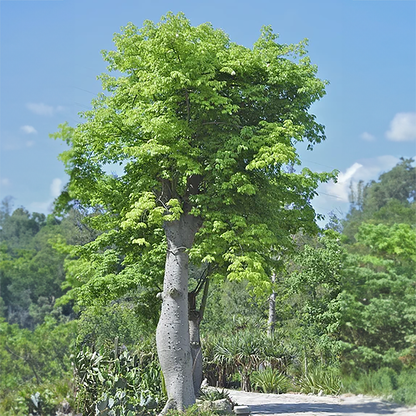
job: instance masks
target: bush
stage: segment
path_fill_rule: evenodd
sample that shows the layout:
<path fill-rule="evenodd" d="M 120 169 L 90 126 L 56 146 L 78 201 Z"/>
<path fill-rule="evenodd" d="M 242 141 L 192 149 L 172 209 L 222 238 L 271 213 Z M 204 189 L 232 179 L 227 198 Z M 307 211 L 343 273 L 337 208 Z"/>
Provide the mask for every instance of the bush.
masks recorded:
<path fill-rule="evenodd" d="M 61 402 L 68 402 L 72 405 L 71 401 L 74 395 L 72 377 L 71 355 L 75 339 L 76 321 L 63 324 L 59 324 L 53 319 L 47 316 L 44 323 L 40 325 L 33 331 L 22 329 L 15 325 L 10 325 L 5 322 L 0 322 L 0 414 L 17 416 L 40 413 L 47 414 L 53 410 L 58 410 Z"/>
<path fill-rule="evenodd" d="M 85 346 L 77 355 L 74 361 L 76 381 L 79 389 L 77 397 L 77 403 L 79 410 L 86 414 L 105 415 L 109 414 L 120 415 L 132 415 L 145 412 L 151 415 L 161 408 L 165 399 L 162 390 L 162 380 L 161 373 L 154 349 L 145 349 L 144 344 L 139 352 L 130 352 L 126 349 L 119 347 L 116 339 L 113 351 L 107 351 L 103 348 L 99 351 L 94 351 Z"/>
<path fill-rule="evenodd" d="M 276 394 L 286 393 L 289 389 L 291 385 L 289 379 L 285 375 L 281 373 L 277 370 L 269 367 L 262 371 L 254 372 L 252 375 L 252 382 L 256 389 L 265 393 L 278 393 Z"/>
<path fill-rule="evenodd" d="M 357 378 L 344 377 L 344 390 L 357 394 L 363 394 L 386 397 L 391 396 L 393 390 L 397 388 L 398 384 L 397 378 L 397 374 L 392 368 L 382 368 L 375 372 L 371 370 L 369 373 L 363 374 Z"/>
<path fill-rule="evenodd" d="M 228 392 L 223 389 L 221 390 L 209 388 L 210 389 L 202 389 L 199 396 L 199 399 L 203 401 L 214 401 L 218 400 L 227 399 L 231 401 L 231 398 Z"/>
<path fill-rule="evenodd" d="M 198 405 L 194 405 L 184 410 L 186 411 L 173 410 L 169 410 L 166 415 L 167 416 L 211 416 L 216 415 L 218 414 L 214 411 L 201 409 Z"/>
<path fill-rule="evenodd" d="M 53 415 L 59 410 L 61 411 L 75 408 L 73 388 L 73 384 L 71 378 L 66 378 L 62 380 L 46 383 L 41 385 L 31 384 L 26 384 L 22 386 L 18 390 L 3 397 L 0 404 L 0 414 L 3 416 L 27 416 L 28 414 L 39 415 Z"/>
<path fill-rule="evenodd" d="M 344 391 L 356 394 L 364 394 L 384 397 L 392 400 L 395 402 L 406 405 L 416 405 L 416 369 L 403 370 L 399 375 L 393 369 L 384 367 L 378 370 L 364 374 L 357 378 L 343 377 Z"/>
<path fill-rule="evenodd" d="M 208 341 L 204 340 L 203 344 L 204 356 L 204 373 L 210 384 L 225 387 L 231 386 L 231 377 L 238 372 L 241 380 L 241 388 L 246 391 L 251 391 L 251 375 L 258 370 L 260 365 L 268 367 L 284 372 L 291 359 L 291 355 L 287 349 L 277 337 L 269 337 L 259 331 L 253 331 L 243 330 L 227 336 L 214 338 Z"/>
<path fill-rule="evenodd" d="M 393 392 L 393 400 L 398 403 L 407 405 L 409 406 L 416 405 L 416 369 L 402 371 L 403 372 L 397 377 L 398 386 L 397 390 Z"/>
<path fill-rule="evenodd" d="M 300 377 L 297 381 L 301 392 L 306 394 L 310 393 L 317 394 L 321 392 L 325 394 L 333 395 L 337 395 L 341 392 L 342 384 L 338 369 L 329 367 L 326 368 L 322 367 L 317 367 L 312 369 L 306 374 Z"/>

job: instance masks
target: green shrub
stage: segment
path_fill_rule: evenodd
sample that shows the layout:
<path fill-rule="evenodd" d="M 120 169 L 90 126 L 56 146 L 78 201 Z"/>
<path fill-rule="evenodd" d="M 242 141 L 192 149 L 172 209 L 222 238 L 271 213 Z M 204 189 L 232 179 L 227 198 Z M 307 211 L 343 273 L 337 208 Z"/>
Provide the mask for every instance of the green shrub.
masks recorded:
<path fill-rule="evenodd" d="M 416 369 L 403 370 L 399 375 L 393 369 L 384 367 L 375 372 L 370 372 L 355 378 L 351 377 L 343 377 L 344 391 L 356 394 L 364 394 L 384 397 L 392 400 L 398 403 L 411 406 L 416 404 Z"/>
<path fill-rule="evenodd" d="M 121 352 L 116 339 L 113 351 L 107 351 L 103 349 L 99 351 L 93 351 L 88 347 L 84 347 L 77 355 L 74 361 L 76 380 L 79 389 L 77 397 L 78 409 L 85 414 L 105 415 L 109 414 L 120 415 L 134 415 L 140 413 L 153 414 L 163 406 L 164 398 L 162 391 L 162 379 L 159 364 L 156 357 L 155 350 L 143 350 L 136 352 L 129 352 L 126 348 Z"/>
<path fill-rule="evenodd" d="M 66 406 L 66 410 L 75 408 L 73 385 L 71 378 L 66 378 L 59 381 L 49 382 L 41 385 L 31 384 L 26 384 L 20 387 L 17 391 L 5 395 L 0 402 L 0 414 L 3 416 L 27 416 L 28 414 L 39 415 L 54 415 L 59 410 L 64 410 L 62 406 Z"/>
<path fill-rule="evenodd" d="M 54 414 L 62 402 L 69 402 L 73 406 L 74 389 L 72 378 L 71 356 L 75 339 L 76 322 L 72 321 L 64 324 L 58 324 L 52 317 L 46 317 L 44 323 L 37 326 L 34 331 L 20 328 L 16 325 L 11 325 L 5 322 L 0 322 L 0 414 L 6 416 L 16 416 L 40 413 L 45 414 Z"/>
<path fill-rule="evenodd" d="M 325 394 L 333 395 L 337 395 L 341 392 L 342 384 L 338 369 L 329 367 L 328 368 L 320 367 L 315 367 L 317 368 L 310 369 L 307 374 L 305 374 L 298 379 L 297 383 L 301 392 L 306 394 L 310 393 L 317 394 L 321 392 Z"/>
<path fill-rule="evenodd" d="M 397 390 L 393 392 L 393 400 L 398 403 L 407 405 L 409 406 L 416 405 L 416 368 L 411 370 L 405 370 L 401 372 L 397 379 L 398 385 Z"/>
<path fill-rule="evenodd" d="M 215 338 L 207 343 L 203 343 L 204 353 L 204 373 L 207 377 L 210 383 L 226 387 L 231 385 L 230 375 L 231 376 L 238 372 L 240 376 L 241 384 L 241 388 L 246 391 L 251 391 L 251 375 L 258 370 L 260 363 L 284 372 L 291 358 L 291 354 L 284 344 L 276 337 L 269 337 L 263 332 L 252 330 L 242 330 L 230 335 Z"/>
<path fill-rule="evenodd" d="M 167 412 L 166 416 L 210 416 L 217 415 L 219 414 L 214 411 L 210 410 L 204 410 L 197 406 L 199 405 L 193 405 L 185 410 L 184 412 L 176 410 L 171 410 Z"/>
<path fill-rule="evenodd" d="M 389 397 L 398 386 L 397 374 L 392 368 L 382 368 L 375 372 L 371 371 L 358 377 L 359 378 L 344 377 L 344 390 L 356 394 L 365 394 L 369 395 Z"/>
<path fill-rule="evenodd" d="M 209 388 L 211 389 L 202 389 L 199 396 L 199 399 L 203 401 L 213 401 L 217 400 L 226 399 L 231 400 L 229 393 L 223 389 L 222 390 Z"/>
<path fill-rule="evenodd" d="M 277 370 L 269 367 L 262 371 L 254 372 L 252 375 L 252 382 L 256 390 L 259 390 L 265 393 L 286 393 L 289 389 L 291 384 L 288 378 Z"/>

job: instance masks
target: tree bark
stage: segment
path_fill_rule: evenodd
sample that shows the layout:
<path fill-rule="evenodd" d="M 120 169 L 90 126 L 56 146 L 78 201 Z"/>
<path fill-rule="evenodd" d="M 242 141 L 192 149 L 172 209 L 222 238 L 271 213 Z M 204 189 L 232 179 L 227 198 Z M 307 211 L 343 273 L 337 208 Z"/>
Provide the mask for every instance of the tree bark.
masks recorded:
<path fill-rule="evenodd" d="M 196 304 L 196 298 L 198 294 L 198 291 L 189 293 L 189 322 L 190 344 L 193 363 L 193 382 L 195 395 L 198 396 L 202 382 L 203 372 L 203 360 L 201 343 L 200 332 L 200 325 L 202 320 L 207 300 L 209 284 L 209 279 L 206 277 L 203 284 L 204 288 L 200 307 L 198 311 Z"/>
<path fill-rule="evenodd" d="M 199 311 L 195 310 L 189 312 L 189 324 L 190 342 L 190 346 L 192 358 L 192 372 L 194 392 L 197 397 L 198 395 L 202 381 L 202 356 L 200 336 L 200 318 Z"/>
<path fill-rule="evenodd" d="M 164 223 L 165 234 L 167 239 L 167 249 L 163 290 L 161 314 L 156 333 L 157 350 L 162 371 L 164 376 L 168 398 L 167 404 L 160 414 L 164 415 L 170 409 L 184 410 L 195 403 L 195 396 L 192 373 L 193 364 L 192 360 L 188 322 L 188 267 L 189 259 L 187 250 L 192 246 L 195 235 L 200 225 L 199 219 L 188 214 L 182 214 L 179 220 Z"/>
<path fill-rule="evenodd" d="M 268 336 L 272 336 L 274 334 L 276 319 L 276 292 L 274 292 L 274 284 L 276 280 L 276 275 L 274 272 L 272 275 L 272 281 L 273 291 L 269 298 L 269 304 L 268 325 Z"/>

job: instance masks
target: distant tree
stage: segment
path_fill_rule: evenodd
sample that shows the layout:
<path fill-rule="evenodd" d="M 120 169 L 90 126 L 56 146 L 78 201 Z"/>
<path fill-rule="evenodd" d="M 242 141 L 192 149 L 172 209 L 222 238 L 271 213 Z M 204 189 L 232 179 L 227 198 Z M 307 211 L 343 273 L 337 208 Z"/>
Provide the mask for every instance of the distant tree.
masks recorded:
<path fill-rule="evenodd" d="M 378 181 L 372 181 L 366 184 L 361 181 L 357 185 L 356 189 L 352 188 L 350 195 L 350 210 L 345 219 L 342 223 L 343 227 L 343 234 L 348 237 L 349 241 L 354 242 L 354 236 L 358 231 L 359 226 L 362 222 L 370 220 L 374 222 L 391 224 L 405 222 L 411 224 L 416 223 L 416 204 L 415 200 L 416 192 L 416 167 L 412 167 L 413 159 L 402 159 L 394 168 L 387 172 L 381 174 Z"/>
<path fill-rule="evenodd" d="M 415 271 L 416 265 L 416 235 L 415 228 L 407 224 L 386 225 L 382 224 L 375 225 L 367 222 L 362 224 L 357 235 L 357 242 L 351 247 L 347 247 L 351 253 L 347 258 L 343 275 L 342 291 L 331 305 L 331 312 L 338 317 L 338 322 L 333 327 L 333 334 L 337 336 L 342 347 L 342 364 L 348 372 L 366 371 L 384 366 L 400 369 L 402 365 L 401 360 L 408 365 L 416 365 L 416 315 L 415 311 L 416 287 Z"/>
<path fill-rule="evenodd" d="M 413 366 L 416 361 L 416 343 L 415 287 L 416 236 L 415 232 L 416 216 L 416 170 L 413 159 L 403 159 L 391 170 L 382 174 L 378 181 L 373 181 L 365 185 L 361 184 L 362 196 L 360 204 L 352 204 L 350 211 L 343 223 L 344 248 L 348 253 L 344 266 L 342 291 L 333 305 L 333 313 L 339 315 L 339 325 L 336 333 L 343 347 L 342 362 L 347 371 L 376 369 L 382 366 L 391 366 L 399 370 L 402 362 Z"/>
<path fill-rule="evenodd" d="M 301 173 L 287 172 L 283 167 L 300 163 L 294 144 L 306 138 L 310 147 L 324 139 L 323 128 L 309 111 L 311 104 L 323 96 L 325 83 L 316 77 L 317 70 L 306 55 L 304 41 L 297 45 L 279 45 L 270 28 L 265 28 L 252 50 L 233 43 L 223 31 L 214 29 L 207 23 L 194 28 L 183 15 L 168 14 L 158 25 L 147 21 L 141 30 L 130 24 L 114 37 L 117 50 L 103 53 L 111 71 L 116 71 L 116 76 L 101 75 L 105 92 L 93 101 L 93 109 L 83 114 L 85 122 L 73 129 L 64 124 L 55 136 L 67 141 L 71 149 L 61 155 L 71 179 L 64 195 L 86 206 L 101 208 L 89 223 L 103 232 L 92 244 L 84 248 L 86 268 L 89 256 L 104 259 L 102 278 L 117 280 L 117 276 L 129 274 L 141 262 L 160 263 L 160 242 L 166 240 L 162 308 L 157 331 L 157 348 L 169 398 L 164 412 L 171 408 L 183 409 L 195 402 L 188 322 L 188 274 L 189 256 L 194 265 L 214 264 L 231 279 L 248 279 L 260 287 L 268 288 L 273 248 L 290 244 L 290 235 L 301 229 L 316 230 L 315 213 L 310 203 L 320 181 L 325 181 L 334 175 L 314 173 L 305 168 Z M 116 164 L 124 166 L 124 173 L 120 176 L 106 173 Z"/>
<path fill-rule="evenodd" d="M 391 170 L 380 175 L 379 182 L 372 181 L 364 188 L 363 201 L 363 210 L 373 212 L 377 211 L 386 205 L 392 199 L 397 200 L 404 204 L 415 202 L 416 192 L 416 167 L 411 166 L 414 160 L 401 158 L 401 161 Z"/>
<path fill-rule="evenodd" d="M 20 327 L 16 324 L 9 324 L 0 319 L 0 407 L 3 411 L 10 407 L 8 414 L 22 414 L 18 409 L 17 397 L 25 397 L 27 390 L 32 394 L 41 388 L 41 384 L 49 382 L 51 386 L 59 386 L 63 389 L 63 380 L 69 380 L 73 374 L 73 367 L 72 362 L 73 345 L 75 341 L 76 321 L 59 324 L 50 316 L 33 331 Z M 14 400 L 6 400 L 7 395 L 14 395 Z M 18 396 L 15 391 L 20 392 Z"/>
<path fill-rule="evenodd" d="M 331 305 L 337 298 L 342 289 L 342 281 L 345 252 L 341 246 L 340 235 L 333 230 L 327 230 L 319 236 L 313 238 L 300 235 L 296 236 L 298 249 L 290 258 L 286 259 L 286 273 L 281 280 L 277 291 L 281 299 L 279 303 L 281 310 L 281 321 L 279 325 L 295 339 L 304 357 L 305 370 L 306 374 L 308 370 L 308 361 L 319 359 L 323 362 L 334 363 L 336 354 L 336 338 L 332 333 L 332 326 L 338 322 L 338 316 L 331 312 Z"/>
<path fill-rule="evenodd" d="M 91 234 L 91 230 L 80 229 L 74 219 L 77 215 L 73 209 L 63 220 L 59 220 L 52 215 L 47 217 L 40 213 L 31 213 L 22 207 L 11 212 L 4 203 L 0 213 L 0 301 L 1 315 L 5 317 L 9 323 L 17 323 L 22 327 L 32 329 L 43 321 L 46 315 L 54 314 L 56 318 L 62 317 L 61 312 L 68 316 L 71 312 L 70 305 L 64 307 L 63 311 L 55 306 L 56 300 L 63 295 L 65 291 L 61 286 L 65 279 L 64 264 L 66 253 L 59 253 L 55 248 L 55 244 L 60 241 L 64 241 L 69 244 L 89 242 L 97 234 Z"/>

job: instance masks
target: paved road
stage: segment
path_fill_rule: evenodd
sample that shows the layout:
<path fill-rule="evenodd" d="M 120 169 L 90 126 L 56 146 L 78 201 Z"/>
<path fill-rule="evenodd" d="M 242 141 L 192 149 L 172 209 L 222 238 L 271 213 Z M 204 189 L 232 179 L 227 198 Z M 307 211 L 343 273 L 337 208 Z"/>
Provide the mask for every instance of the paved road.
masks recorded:
<path fill-rule="evenodd" d="M 390 415 L 399 416 L 416 416 L 416 407 L 410 408 L 402 407 L 374 398 L 360 395 L 356 396 L 352 395 L 334 396 L 322 396 L 298 394 L 273 394 L 251 393 L 233 390 L 229 390 L 231 398 L 239 405 L 247 405 L 250 407 L 252 416 L 268 415 L 291 416 L 371 416 L 382 415 L 386 416 Z"/>

